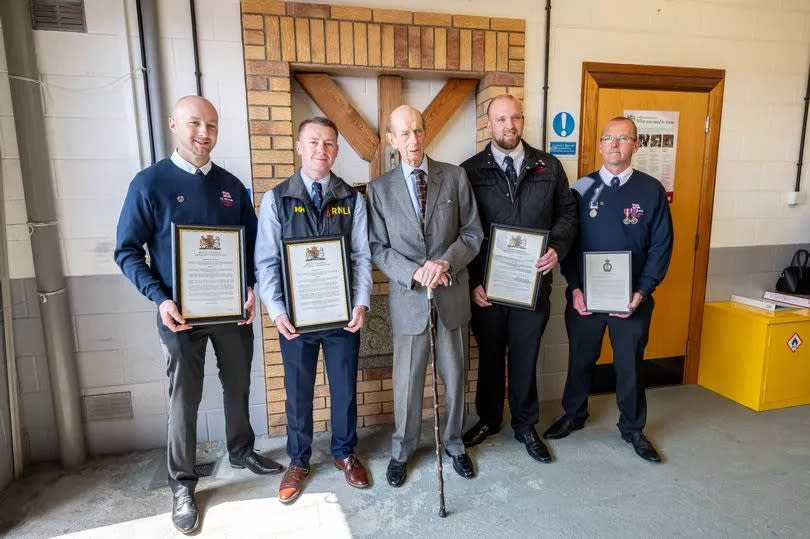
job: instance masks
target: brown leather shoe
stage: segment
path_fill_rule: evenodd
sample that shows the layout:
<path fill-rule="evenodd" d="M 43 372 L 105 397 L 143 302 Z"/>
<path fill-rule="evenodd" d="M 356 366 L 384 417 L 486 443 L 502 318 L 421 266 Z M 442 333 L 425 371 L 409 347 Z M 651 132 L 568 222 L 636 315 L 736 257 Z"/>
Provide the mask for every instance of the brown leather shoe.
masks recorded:
<path fill-rule="evenodd" d="M 335 460 L 335 467 L 344 472 L 345 478 L 348 484 L 356 488 L 366 488 L 369 484 L 368 475 L 366 469 L 360 461 L 354 454 L 350 454 L 348 458 Z"/>
<path fill-rule="evenodd" d="M 291 503 L 300 495 L 303 489 L 303 482 L 309 471 L 309 467 L 300 467 L 291 463 L 283 476 L 280 484 L 279 493 L 279 501 L 286 504 Z"/>

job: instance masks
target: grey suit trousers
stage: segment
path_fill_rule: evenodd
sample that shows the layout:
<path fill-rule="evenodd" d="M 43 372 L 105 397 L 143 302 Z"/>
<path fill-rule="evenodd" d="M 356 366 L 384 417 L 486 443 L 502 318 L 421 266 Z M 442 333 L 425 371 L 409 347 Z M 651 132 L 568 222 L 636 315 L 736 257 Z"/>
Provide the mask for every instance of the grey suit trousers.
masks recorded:
<path fill-rule="evenodd" d="M 425 391 L 425 377 L 430 351 L 429 329 L 418 335 L 394 334 L 393 384 L 395 431 L 392 437 L 392 457 L 401 462 L 406 461 L 419 445 L 421 428 L 423 401 L 425 396 L 430 397 L 430 391 Z M 437 316 L 436 337 L 436 363 L 439 376 L 445 387 L 445 410 L 442 443 L 451 455 L 459 455 L 465 451 L 461 437 L 463 425 L 466 370 L 463 337 L 467 330 L 466 324 L 451 330 L 447 329 Z"/>

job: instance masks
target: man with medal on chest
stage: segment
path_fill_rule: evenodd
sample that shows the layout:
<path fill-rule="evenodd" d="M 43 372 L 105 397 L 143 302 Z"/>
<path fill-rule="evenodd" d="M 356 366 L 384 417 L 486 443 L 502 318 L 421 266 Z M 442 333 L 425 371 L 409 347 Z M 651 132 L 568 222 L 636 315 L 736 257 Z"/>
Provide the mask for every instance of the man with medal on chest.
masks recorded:
<path fill-rule="evenodd" d="M 577 245 L 561 264 L 562 271 L 568 282 L 565 318 L 569 342 L 569 368 L 562 401 L 564 412 L 544 433 L 545 438 L 560 439 L 583 427 L 588 416 L 587 403 L 593 369 L 599 357 L 605 328 L 609 328 L 616 379 L 616 399 L 620 414 L 618 426 L 623 440 L 632 445 L 636 453 L 645 460 L 659 463 L 660 457 L 652 443 L 642 433 L 646 420 L 647 406 L 641 368 L 654 305 L 652 294 L 666 274 L 671 259 L 673 244 L 673 226 L 665 189 L 657 179 L 631 167 L 632 156 L 639 148 L 637 129 L 633 121 L 623 116 L 607 121 L 600 139 L 599 150 L 604 163 L 600 170 L 578 180 L 572 187 L 579 207 L 580 229 Z M 630 251 L 632 297 L 625 313 L 589 312 L 583 292 L 583 252 Z"/>

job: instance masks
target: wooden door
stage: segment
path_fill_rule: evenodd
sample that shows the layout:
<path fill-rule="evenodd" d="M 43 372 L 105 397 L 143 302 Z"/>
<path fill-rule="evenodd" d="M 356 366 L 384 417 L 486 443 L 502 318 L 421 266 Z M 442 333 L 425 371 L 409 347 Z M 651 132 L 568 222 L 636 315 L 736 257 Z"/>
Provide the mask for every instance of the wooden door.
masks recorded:
<path fill-rule="evenodd" d="M 679 112 L 676 146 L 675 170 L 673 199 L 670 205 L 675 233 L 675 239 L 672 260 L 666 277 L 654 294 L 656 305 L 653 316 L 649 342 L 645 352 L 645 359 L 685 356 L 687 352 L 695 263 L 698 223 L 706 134 L 706 121 L 709 103 L 708 93 L 679 91 L 600 88 L 598 92 L 598 106 L 596 110 L 596 139 L 592 142 L 597 146 L 602 126 L 613 117 L 622 116 L 626 110 L 675 111 Z M 606 334 L 599 363 L 612 362 L 612 351 Z M 602 165 L 601 156 L 594 151 L 590 170 L 598 170 Z"/>

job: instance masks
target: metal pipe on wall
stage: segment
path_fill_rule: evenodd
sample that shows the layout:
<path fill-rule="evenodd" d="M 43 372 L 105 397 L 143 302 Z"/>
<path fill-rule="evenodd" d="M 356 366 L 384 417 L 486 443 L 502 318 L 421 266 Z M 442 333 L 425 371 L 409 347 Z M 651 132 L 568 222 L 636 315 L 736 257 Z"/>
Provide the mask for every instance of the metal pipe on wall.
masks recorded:
<path fill-rule="evenodd" d="M 2 318 L 4 333 L 3 339 L 6 365 L 10 426 L 11 436 L 13 471 L 13 476 L 15 480 L 21 477 L 23 469 L 22 440 L 21 413 L 19 404 L 18 379 L 14 344 L 10 278 L 8 262 L 5 210 L 4 204 L 5 196 L 2 168 L 0 166 L 0 296 L 2 296 Z M 2 154 L 0 154 L 0 162 L 2 162 Z"/>
<path fill-rule="evenodd" d="M 172 150 L 172 142 L 167 129 L 167 120 L 168 116 L 165 96 L 161 85 L 160 60 L 160 45 L 158 19 L 156 0 L 136 0 L 136 5 L 144 78 L 147 116 L 150 138 L 152 163 L 171 154 Z"/>
<path fill-rule="evenodd" d="M 550 46 L 550 32 L 551 10 L 551 0 L 546 0 L 546 9 L 545 48 L 544 73 L 543 96 L 542 138 L 542 147 L 543 151 L 548 151 L 547 144 L 548 94 L 549 68 Z"/>
<path fill-rule="evenodd" d="M 156 162 L 155 137 L 152 120 L 152 109 L 149 79 L 149 73 L 147 69 L 146 50 L 144 35 L 142 10 L 140 0 L 136 0 L 136 7 L 138 30 L 140 51 L 142 74 L 144 81 L 145 110 L 147 118 L 147 125 L 149 140 L 149 148 L 151 163 L 153 164 Z"/>
<path fill-rule="evenodd" d="M 0 18 L 2 24 L 25 201 L 29 220 L 30 237 L 45 346 L 48 362 L 61 460 L 65 467 L 79 466 L 87 459 L 81 408 L 81 400 L 76 361 L 74 355 L 73 327 L 62 266 L 61 246 L 57 226 L 54 196 L 42 103 L 42 92 L 35 54 L 31 16 L 28 2 L 21 0 L 0 2 Z"/>
<path fill-rule="evenodd" d="M 810 66 L 808 66 L 808 78 L 806 90 L 806 94 L 804 100 L 804 105 L 803 120 L 801 132 L 797 169 L 794 191 L 799 192 L 800 190 L 801 178 L 803 163 L 803 156 L 805 147 L 808 113 L 808 107 L 810 104 Z"/>
<path fill-rule="evenodd" d="M 196 17 L 195 0 L 189 0 L 192 40 L 193 54 L 197 96 L 202 96 L 201 79 L 198 45 L 197 24 Z"/>

